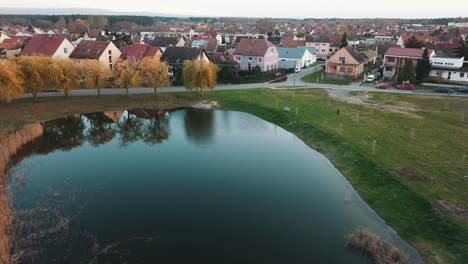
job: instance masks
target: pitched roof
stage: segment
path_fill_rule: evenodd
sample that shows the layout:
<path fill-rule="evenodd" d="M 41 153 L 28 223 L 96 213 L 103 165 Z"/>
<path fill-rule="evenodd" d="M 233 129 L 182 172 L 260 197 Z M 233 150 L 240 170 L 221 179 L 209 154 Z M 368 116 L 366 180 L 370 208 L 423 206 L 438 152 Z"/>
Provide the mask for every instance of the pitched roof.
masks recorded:
<path fill-rule="evenodd" d="M 217 48 L 218 44 L 217 39 L 215 38 L 205 38 L 195 37 L 190 40 L 186 41 L 184 46 L 187 47 L 203 47 L 206 52 L 215 52 Z"/>
<path fill-rule="evenodd" d="M 61 36 L 38 35 L 38 36 L 31 37 L 21 52 L 22 55 L 31 55 L 35 54 L 38 55 L 49 56 L 49 57 L 53 56 L 62 43 L 66 41 L 66 37 Z"/>
<path fill-rule="evenodd" d="M 391 56 L 410 57 L 418 58 L 422 57 L 424 50 L 425 49 L 411 48 L 404 48 L 390 47 L 385 54 L 387 56 Z M 429 56 L 434 51 L 430 49 L 428 51 Z"/>
<path fill-rule="evenodd" d="M 176 46 L 179 41 L 180 40 L 176 37 L 162 37 L 156 36 L 149 44 L 152 46 L 163 47 Z"/>
<path fill-rule="evenodd" d="M 241 39 L 235 50 L 234 55 L 256 56 L 264 56 L 269 48 L 274 48 L 275 46 L 271 43 L 265 39 L 252 39 L 245 38 Z"/>
<path fill-rule="evenodd" d="M 131 45 L 128 45 L 123 48 L 122 51 L 120 58 L 122 60 L 126 60 L 130 62 L 128 63 L 134 64 L 138 63 L 141 59 L 148 57 L 155 57 L 160 49 L 159 47 L 153 47 L 146 44 L 135 44 Z"/>
<path fill-rule="evenodd" d="M 300 59 L 303 57 L 306 50 L 305 48 L 286 48 L 278 47 L 277 49 L 279 58 L 287 58 Z"/>
<path fill-rule="evenodd" d="M 112 42 L 102 41 L 96 41 L 82 40 L 69 56 L 70 58 L 85 59 L 98 59 L 106 49 Z"/>
<path fill-rule="evenodd" d="M 418 42 L 424 42 L 426 40 L 426 36 L 425 35 L 413 34 L 404 34 L 402 35 L 401 36 L 401 37 L 404 43 L 408 41 L 410 38 L 414 36 Z"/>
<path fill-rule="evenodd" d="M 161 58 L 161 61 L 164 61 L 170 64 L 178 64 L 182 63 L 186 60 L 190 60 L 199 58 L 203 53 L 204 52 L 203 48 L 181 47 L 167 47 L 164 52 Z"/>
<path fill-rule="evenodd" d="M 283 37 L 281 41 L 281 47 L 290 48 L 294 48 L 302 46 L 306 46 L 306 41 L 304 40 L 294 40 L 294 37 L 292 36 L 288 36 L 290 37 Z"/>
<path fill-rule="evenodd" d="M 351 46 L 348 46 L 344 48 L 358 63 L 361 63 L 365 61 L 360 57 L 358 53 L 357 54 Z"/>
<path fill-rule="evenodd" d="M 321 43 L 330 42 L 330 39 L 328 37 L 322 36 L 318 36 L 306 35 L 305 38 L 306 42 L 310 43 L 312 42 L 316 42 Z"/>

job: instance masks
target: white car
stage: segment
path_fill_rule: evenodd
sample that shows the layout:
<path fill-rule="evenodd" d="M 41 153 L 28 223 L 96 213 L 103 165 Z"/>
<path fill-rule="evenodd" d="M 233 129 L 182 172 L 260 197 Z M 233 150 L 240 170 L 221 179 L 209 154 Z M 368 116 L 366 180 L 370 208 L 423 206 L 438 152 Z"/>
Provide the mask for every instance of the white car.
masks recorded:
<path fill-rule="evenodd" d="M 367 75 L 366 82 L 372 82 L 376 80 L 376 76 L 374 75 L 369 75 L 368 77 Z"/>

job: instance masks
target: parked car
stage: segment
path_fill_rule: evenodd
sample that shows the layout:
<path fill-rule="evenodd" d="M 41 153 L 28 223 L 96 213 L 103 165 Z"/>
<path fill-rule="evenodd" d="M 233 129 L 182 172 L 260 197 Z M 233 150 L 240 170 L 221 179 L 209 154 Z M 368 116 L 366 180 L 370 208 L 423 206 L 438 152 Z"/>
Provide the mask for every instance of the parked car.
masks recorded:
<path fill-rule="evenodd" d="M 375 75 L 369 75 L 368 77 L 367 75 L 366 82 L 372 82 L 376 80 L 376 79 Z"/>
<path fill-rule="evenodd" d="M 432 91 L 439 93 L 446 93 L 450 94 L 453 93 L 453 90 L 446 87 L 437 87 Z"/>
<path fill-rule="evenodd" d="M 468 86 L 464 86 L 466 87 L 459 88 L 458 91 L 461 93 L 468 93 Z"/>
<path fill-rule="evenodd" d="M 375 88 L 382 89 L 390 89 L 391 85 L 388 83 L 382 83 L 377 85 L 376 84 Z"/>
<path fill-rule="evenodd" d="M 414 85 L 410 83 L 404 83 L 399 85 L 398 84 L 397 89 L 406 90 L 414 90 Z"/>

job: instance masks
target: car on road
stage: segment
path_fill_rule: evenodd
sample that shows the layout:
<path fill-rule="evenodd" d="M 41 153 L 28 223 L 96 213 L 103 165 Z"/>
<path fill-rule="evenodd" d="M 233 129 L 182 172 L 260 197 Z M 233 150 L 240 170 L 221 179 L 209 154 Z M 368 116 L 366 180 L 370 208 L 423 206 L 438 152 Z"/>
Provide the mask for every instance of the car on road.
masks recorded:
<path fill-rule="evenodd" d="M 463 93 L 468 93 L 468 86 L 464 86 L 466 87 L 459 88 L 458 91 L 458 92 Z"/>
<path fill-rule="evenodd" d="M 374 75 L 369 75 L 368 77 L 367 75 L 366 82 L 374 82 L 376 80 L 376 76 Z"/>
<path fill-rule="evenodd" d="M 382 89 L 390 89 L 391 86 L 390 83 L 382 83 L 377 85 L 376 84 L 375 88 Z"/>
<path fill-rule="evenodd" d="M 398 84 L 397 89 L 406 90 L 414 90 L 414 85 L 410 83 L 404 83 L 399 85 Z"/>
<path fill-rule="evenodd" d="M 446 93 L 450 94 L 454 92 L 453 90 L 446 87 L 437 87 L 432 91 L 439 93 Z"/>

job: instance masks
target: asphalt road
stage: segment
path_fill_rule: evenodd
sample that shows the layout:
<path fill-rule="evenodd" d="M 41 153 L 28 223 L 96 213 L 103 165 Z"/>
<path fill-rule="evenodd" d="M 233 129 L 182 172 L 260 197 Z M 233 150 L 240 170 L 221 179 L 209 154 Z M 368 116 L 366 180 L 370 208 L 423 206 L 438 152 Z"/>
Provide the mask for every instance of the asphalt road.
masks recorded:
<path fill-rule="evenodd" d="M 318 67 L 313 67 L 308 69 L 304 69 L 298 73 L 288 75 L 288 79 L 286 81 L 278 83 L 260 83 L 238 84 L 218 84 L 214 90 L 227 90 L 250 89 L 262 88 L 281 89 L 311 89 L 315 88 L 324 89 L 333 89 L 347 91 L 366 91 L 390 93 L 403 94 L 414 94 L 438 96 L 449 96 L 448 94 L 435 93 L 430 90 L 421 90 L 409 91 L 394 89 L 384 90 L 366 86 L 361 86 L 354 84 L 348 86 L 338 85 L 302 82 L 301 78 L 315 71 L 320 70 Z M 72 90 L 69 96 L 96 96 L 98 90 L 82 89 Z M 101 89 L 101 95 L 121 95 L 125 94 L 125 88 L 107 88 L 105 89 Z M 150 94 L 154 93 L 153 88 L 129 88 L 129 94 Z M 160 88 L 158 89 L 158 93 L 166 93 L 186 91 L 185 87 L 181 86 L 174 86 L 176 87 Z M 64 96 L 63 92 L 46 92 L 38 94 L 38 97 L 51 97 Z M 468 97 L 468 94 L 455 93 L 450 96 L 458 97 Z M 25 94 L 24 98 L 32 98 L 32 94 Z"/>

